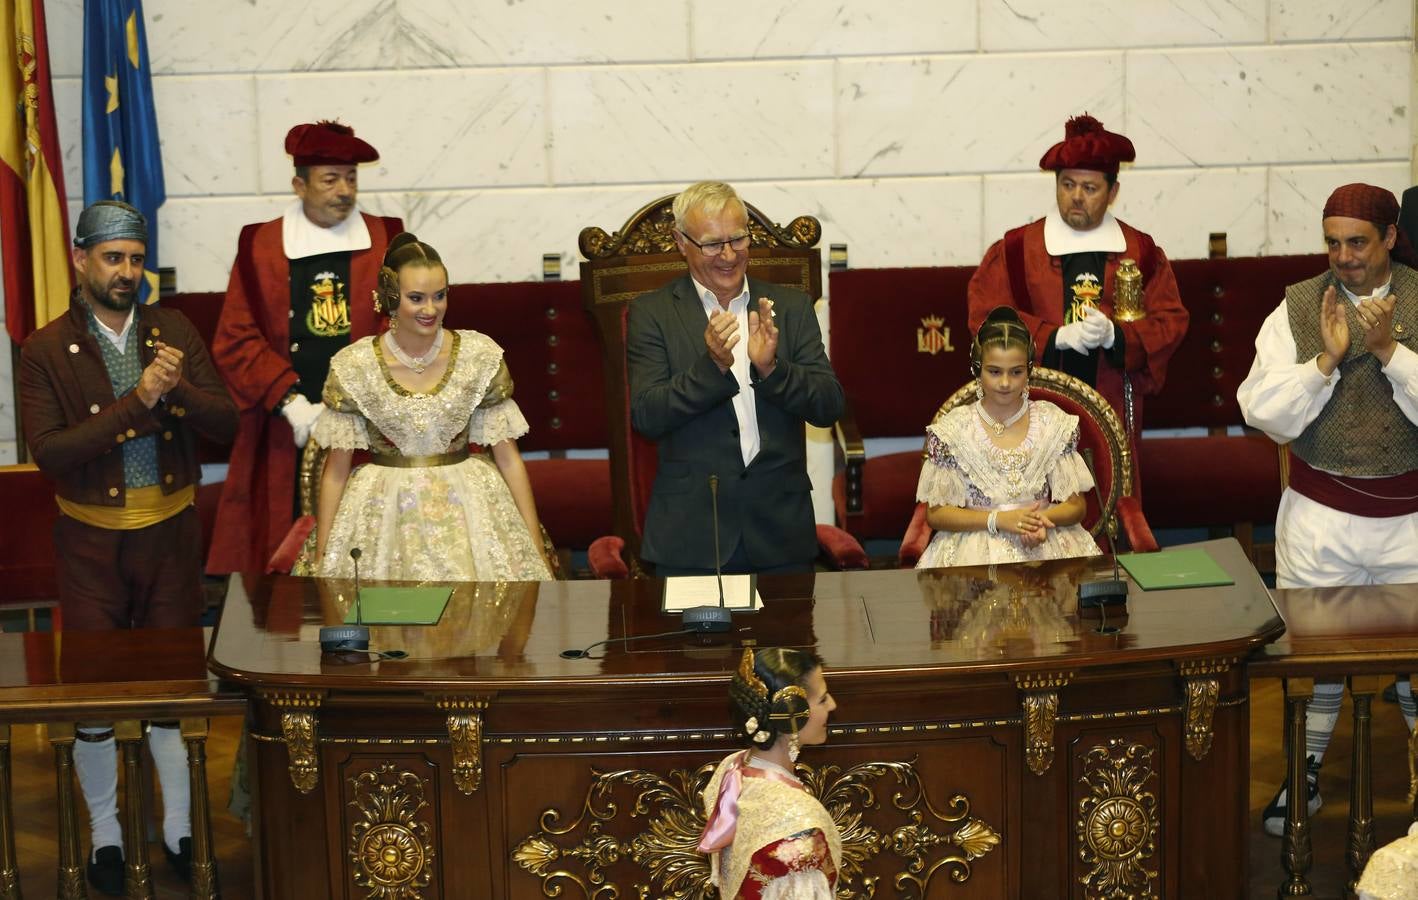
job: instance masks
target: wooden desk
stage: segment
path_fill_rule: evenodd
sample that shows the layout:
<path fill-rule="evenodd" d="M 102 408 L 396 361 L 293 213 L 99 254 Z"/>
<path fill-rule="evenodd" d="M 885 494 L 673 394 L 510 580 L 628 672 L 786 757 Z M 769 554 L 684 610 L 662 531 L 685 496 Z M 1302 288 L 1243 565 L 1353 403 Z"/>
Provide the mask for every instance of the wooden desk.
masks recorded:
<path fill-rule="evenodd" d="M 1418 584 L 1276 590 L 1274 601 L 1287 626 L 1287 634 L 1258 652 L 1249 663 L 1251 676 L 1285 678 L 1285 718 L 1288 780 L 1293 785 L 1304 783 L 1306 767 L 1305 717 L 1315 678 L 1346 679 L 1353 699 L 1354 743 L 1351 768 L 1349 837 L 1346 859 L 1351 875 L 1350 890 L 1376 846 L 1373 832 L 1370 723 L 1372 697 L 1392 675 L 1418 672 Z M 1311 893 L 1307 875 L 1311 865 L 1312 851 L 1306 804 L 1291 804 L 1282 846 L 1282 861 L 1289 877 L 1277 890 L 1280 897 L 1307 896 Z M 1418 764 L 1418 741 L 1410 744 L 1410 759 Z M 1418 785 L 1409 787 L 1415 794 L 1414 818 L 1418 818 Z"/>
<path fill-rule="evenodd" d="M 1140 896 L 1241 898 L 1246 890 L 1247 654 L 1282 631 L 1266 590 L 1233 539 L 1204 544 L 1236 578 L 1235 587 L 1134 594 L 1119 634 L 1103 634 L 1073 614 L 1075 585 L 1099 564 L 1071 561 L 1019 568 L 839 573 L 759 580 L 765 609 L 735 616 L 735 630 L 718 638 L 675 636 L 622 645 L 618 639 L 668 631 L 679 621 L 659 612 L 660 581 L 460 585 L 437 627 L 373 627 L 374 646 L 411 652 L 403 662 L 321 658 L 315 630 L 342 617 L 353 585 L 282 577 L 233 581 L 211 654 L 212 669 L 247 688 L 253 701 L 259 876 L 267 899 L 358 896 L 542 898 L 547 896 L 700 897 L 708 861 L 693 849 L 702 823 L 700 793 L 713 763 L 735 747 L 727 718 L 727 683 L 743 644 L 811 646 L 823 655 L 837 707 L 828 745 L 805 751 L 799 771 L 834 813 L 844 832 L 843 884 L 852 897 L 1100 897 L 1116 889 Z M 560 653 L 615 638 L 595 659 L 564 659 Z"/>
<path fill-rule="evenodd" d="M 86 897 L 83 855 L 73 781 L 73 748 L 76 722 L 112 722 L 126 774 L 123 823 L 128 897 L 152 897 L 147 855 L 145 798 L 139 773 L 143 720 L 177 720 L 188 749 L 193 833 L 193 897 L 214 900 L 220 896 L 212 847 L 205 761 L 208 716 L 244 714 L 246 700 L 238 694 L 222 694 L 205 669 L 207 634 L 202 628 L 0 634 L 0 900 L 17 900 L 21 896 L 16 863 L 11 799 L 10 744 L 11 726 L 18 723 L 46 723 L 55 754 L 59 819 L 59 897 Z"/>

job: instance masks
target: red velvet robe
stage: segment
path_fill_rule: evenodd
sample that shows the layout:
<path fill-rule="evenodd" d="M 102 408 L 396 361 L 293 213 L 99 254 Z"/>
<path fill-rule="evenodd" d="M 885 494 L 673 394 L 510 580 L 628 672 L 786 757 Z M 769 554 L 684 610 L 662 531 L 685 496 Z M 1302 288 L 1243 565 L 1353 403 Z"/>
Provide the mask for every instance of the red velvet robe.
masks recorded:
<path fill-rule="evenodd" d="M 283 249 L 282 218 L 244 227 L 212 346 L 213 359 L 239 409 L 240 422 L 217 515 L 217 525 L 207 563 L 208 573 L 261 572 L 292 524 L 292 500 L 296 491 L 297 453 L 289 423 L 273 410 L 297 380 L 290 358 L 290 301 L 289 264 Z M 350 289 L 351 342 L 376 332 L 379 324 L 371 298 L 389 240 L 404 229 L 400 220 L 362 214 L 371 238 L 371 248 L 351 254 Z"/>
<path fill-rule="evenodd" d="M 1134 411 L 1138 429 L 1142 427 L 1142 395 L 1159 393 L 1164 383 L 1167 364 L 1186 334 L 1188 314 L 1182 303 L 1173 272 L 1161 248 L 1154 248 L 1155 264 L 1151 273 L 1141 251 L 1150 238 L 1119 220 L 1126 242 L 1126 253 L 1107 253 L 1100 308 L 1111 316 L 1116 271 L 1121 258 L 1134 258 L 1142 270 L 1146 317 L 1136 322 L 1118 324 L 1125 341 L 1125 370 L 1131 377 L 1134 390 Z M 1043 218 L 1023 227 L 1024 275 L 1032 309 L 1020 311 L 1022 320 L 1032 332 L 1036 346 L 1035 363 L 1039 362 L 1053 332 L 1063 323 L 1063 286 L 1060 260 L 1046 253 Z M 1012 289 L 1003 239 L 991 246 L 968 286 L 969 326 L 976 332 L 990 310 L 1002 304 L 1018 308 Z M 1126 425 L 1122 373 L 1108 362 L 1106 353 L 1101 354 L 1095 386 L 1117 411 L 1121 421 Z"/>

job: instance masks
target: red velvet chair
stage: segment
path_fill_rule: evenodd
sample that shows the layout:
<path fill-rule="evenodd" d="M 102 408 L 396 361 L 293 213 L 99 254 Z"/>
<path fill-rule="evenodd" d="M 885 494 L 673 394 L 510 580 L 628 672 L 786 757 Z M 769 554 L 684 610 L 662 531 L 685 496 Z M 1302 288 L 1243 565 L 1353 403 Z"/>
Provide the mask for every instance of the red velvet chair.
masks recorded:
<path fill-rule="evenodd" d="M 578 244 L 585 259 L 581 264 L 582 301 L 592 317 L 602 351 L 612 483 L 612 533 L 594 541 L 588 552 L 588 562 L 595 577 L 621 578 L 644 575 L 639 554 L 643 525 L 657 466 L 656 446 L 635 432 L 630 423 L 630 404 L 626 357 L 626 324 L 630 302 L 637 296 L 658 288 L 687 269 L 673 242 L 672 194 L 651 202 L 632 215 L 613 235 L 595 226 L 582 229 Z M 783 229 L 748 204 L 751 242 L 749 272 L 755 278 L 800 289 L 816 300 L 821 296 L 820 223 L 811 216 L 799 216 Z M 818 526 L 819 544 L 839 568 L 859 568 L 865 566 L 865 555 L 849 536 L 832 526 Z"/>
<path fill-rule="evenodd" d="M 1095 390 L 1076 378 L 1055 370 L 1035 367 L 1030 377 L 1030 398 L 1050 401 L 1080 420 L 1080 449 L 1090 461 L 1098 488 L 1097 492 L 1089 492 L 1085 499 L 1088 507 L 1083 523 L 1105 549 L 1115 543 L 1119 522 L 1132 551 L 1153 552 L 1159 548 L 1133 492 L 1133 459 L 1126 432 L 1115 411 Z M 926 505 L 918 502 L 897 556 L 900 567 L 913 567 L 924 551 L 933 532 L 926 522 Z M 932 421 L 938 419 L 951 409 L 974 402 L 976 382 L 972 380 L 953 394 L 941 405 Z"/>

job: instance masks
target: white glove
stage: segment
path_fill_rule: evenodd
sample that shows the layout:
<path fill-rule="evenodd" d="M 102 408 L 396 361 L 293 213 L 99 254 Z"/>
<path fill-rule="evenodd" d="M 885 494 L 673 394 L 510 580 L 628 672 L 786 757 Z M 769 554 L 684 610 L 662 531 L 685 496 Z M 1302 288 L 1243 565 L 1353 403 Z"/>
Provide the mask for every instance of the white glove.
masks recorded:
<path fill-rule="evenodd" d="M 303 448 L 309 440 L 313 427 L 327 408 L 321 403 L 311 403 L 303 394 L 297 394 L 280 409 L 291 426 L 296 447 Z"/>
<path fill-rule="evenodd" d="M 1091 343 L 1091 327 L 1087 321 L 1083 320 L 1061 326 L 1054 332 L 1054 344 L 1060 350 L 1072 350 L 1078 353 L 1086 355 L 1097 344 Z"/>
<path fill-rule="evenodd" d="M 1085 316 L 1084 323 L 1089 329 L 1089 347 L 1100 347 L 1104 349 L 1111 349 L 1115 341 L 1114 325 L 1110 318 L 1098 307 L 1085 307 Z"/>

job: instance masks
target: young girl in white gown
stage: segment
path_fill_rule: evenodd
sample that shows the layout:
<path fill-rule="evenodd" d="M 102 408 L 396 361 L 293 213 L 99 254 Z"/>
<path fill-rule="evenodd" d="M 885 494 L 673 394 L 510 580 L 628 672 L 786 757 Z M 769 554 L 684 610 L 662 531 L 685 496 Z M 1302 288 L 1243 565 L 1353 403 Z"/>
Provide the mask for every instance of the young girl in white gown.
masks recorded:
<path fill-rule="evenodd" d="M 928 428 L 925 454 L 916 497 L 928 505 L 927 521 L 936 532 L 917 564 L 917 568 L 980 565 L 1098 555 L 1101 550 L 1080 523 L 1087 509 L 1082 494 L 1093 487 L 1093 480 L 1077 448 L 1079 437 L 1078 419 L 1048 401 L 1030 401 L 1027 382 L 1034 353 L 1032 336 L 1013 309 L 1001 306 L 989 313 L 971 346 L 972 369 L 978 380 L 977 401 L 951 410 Z"/>
<path fill-rule="evenodd" d="M 515 441 L 529 429 L 512 396 L 512 381 L 498 344 L 474 330 L 448 331 L 441 326 L 448 305 L 448 275 L 435 249 L 405 232 L 391 241 L 379 277 L 376 306 L 391 318 L 388 332 L 354 342 L 334 355 L 322 397 L 327 409 L 316 422 L 312 437 L 330 450 L 320 484 L 317 521 L 318 576 L 352 577 L 351 548 L 361 549 L 360 574 L 370 579 L 432 581 L 521 581 L 550 579 L 530 484 Z M 370 462 L 351 471 L 353 451 L 369 449 Z"/>

